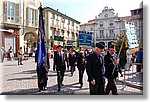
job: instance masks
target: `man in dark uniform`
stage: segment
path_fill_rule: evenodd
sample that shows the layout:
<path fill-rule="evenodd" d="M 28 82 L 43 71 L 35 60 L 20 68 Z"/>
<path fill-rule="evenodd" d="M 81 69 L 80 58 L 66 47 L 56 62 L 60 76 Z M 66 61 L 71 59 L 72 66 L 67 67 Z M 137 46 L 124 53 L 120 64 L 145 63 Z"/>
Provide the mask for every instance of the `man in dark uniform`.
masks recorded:
<path fill-rule="evenodd" d="M 77 60 L 76 56 L 77 58 L 76 53 L 73 48 L 74 47 L 70 47 L 69 52 L 69 65 L 71 68 L 71 75 L 72 77 L 75 70 L 75 68 L 77 61 Z"/>
<path fill-rule="evenodd" d="M 112 94 L 114 95 L 118 95 L 117 91 L 116 82 L 116 77 L 118 77 L 118 70 L 120 72 L 121 76 L 123 76 L 120 69 L 118 64 L 119 62 L 117 58 L 115 56 L 115 46 L 114 45 L 110 45 L 107 53 L 104 58 L 104 63 L 106 72 L 105 70 L 105 77 L 107 78 L 108 82 L 106 87 L 106 91 L 105 94 L 108 95 L 112 89 Z"/>
<path fill-rule="evenodd" d="M 104 95 L 104 89 L 105 81 L 104 74 L 103 59 L 101 55 L 104 50 L 104 45 L 103 45 L 99 43 L 97 43 L 96 46 L 95 51 L 90 55 L 89 56 L 87 60 L 87 67 L 86 67 L 88 78 L 90 90 L 90 94 L 93 95 Z"/>
<path fill-rule="evenodd" d="M 54 62 L 56 66 L 57 76 L 58 90 L 59 92 L 60 90 L 60 89 L 63 84 L 62 84 L 64 76 L 64 74 L 66 69 L 65 60 L 65 56 L 63 51 L 62 53 L 62 47 L 63 46 L 59 45 L 57 47 L 57 52 L 54 58 L 55 58 L 54 61 Z"/>
<path fill-rule="evenodd" d="M 79 71 L 79 80 L 80 88 L 82 88 L 83 84 L 83 76 L 85 68 L 85 64 L 84 55 L 84 49 L 80 47 L 79 52 L 77 54 L 77 67 Z"/>

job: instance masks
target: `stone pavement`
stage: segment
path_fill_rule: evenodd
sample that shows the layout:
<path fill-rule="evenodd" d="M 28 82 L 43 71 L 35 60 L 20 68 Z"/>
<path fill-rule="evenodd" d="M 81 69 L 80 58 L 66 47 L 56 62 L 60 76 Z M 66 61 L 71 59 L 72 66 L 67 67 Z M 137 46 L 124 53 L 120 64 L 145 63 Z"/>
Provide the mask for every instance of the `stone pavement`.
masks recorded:
<path fill-rule="evenodd" d="M 8 61 L 2 64 L 1 71 L 2 69 L 1 79 L 0 79 L 2 83 L 2 95 L 89 95 L 89 91 L 86 72 L 85 70 L 84 77 L 84 84 L 82 89 L 79 88 L 80 86 L 78 82 L 78 70 L 76 67 L 76 70 L 74 74 L 74 76 L 70 77 L 70 72 L 68 71 L 65 72 L 64 82 L 64 86 L 62 88 L 60 92 L 57 92 L 56 76 L 56 72 L 52 71 L 52 67 L 50 68 L 48 76 L 48 82 L 47 89 L 46 91 L 38 92 L 37 83 L 37 75 L 35 69 L 36 69 L 36 65 L 33 58 L 29 58 L 29 60 L 27 60 L 23 61 L 23 65 L 18 66 L 17 63 L 17 61 Z M 123 85 L 119 82 L 117 83 L 118 93 L 121 95 L 142 95 L 144 91 L 137 89 L 126 86 L 122 91 Z M 50 64 L 52 65 L 53 62 L 51 58 Z"/>
<path fill-rule="evenodd" d="M 136 66 L 134 63 L 130 68 L 129 70 L 125 70 L 123 71 L 124 77 L 119 77 L 119 82 L 120 82 L 126 86 L 128 86 L 138 89 L 143 90 L 143 70 L 142 68 L 141 72 L 137 72 L 136 70 Z"/>

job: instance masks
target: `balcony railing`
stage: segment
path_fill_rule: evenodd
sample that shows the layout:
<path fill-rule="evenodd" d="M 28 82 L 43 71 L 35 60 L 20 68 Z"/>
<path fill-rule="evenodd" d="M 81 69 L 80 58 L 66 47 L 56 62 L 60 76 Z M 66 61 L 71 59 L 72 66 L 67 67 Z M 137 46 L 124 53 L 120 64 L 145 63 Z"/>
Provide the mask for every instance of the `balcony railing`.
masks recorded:
<path fill-rule="evenodd" d="M 26 26 L 31 27 L 37 28 L 38 26 L 38 21 L 34 21 L 26 20 L 27 22 Z"/>
<path fill-rule="evenodd" d="M 9 16 L 5 14 L 3 16 L 3 23 L 5 23 L 17 25 L 21 25 L 21 17 L 17 16 Z"/>

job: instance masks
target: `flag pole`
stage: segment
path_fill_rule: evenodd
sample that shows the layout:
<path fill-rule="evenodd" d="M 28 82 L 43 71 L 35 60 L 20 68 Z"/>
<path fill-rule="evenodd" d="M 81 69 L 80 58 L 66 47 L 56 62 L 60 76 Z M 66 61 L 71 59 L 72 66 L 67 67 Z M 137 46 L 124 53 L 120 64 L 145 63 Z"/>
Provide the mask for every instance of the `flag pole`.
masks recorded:
<path fill-rule="evenodd" d="M 118 55 L 117 60 L 119 60 L 120 54 L 123 47 L 123 44 L 125 40 L 126 31 L 124 29 L 123 32 L 124 30 L 123 35 L 123 40 L 120 48 L 119 51 Z M 114 67 L 113 70 L 112 75 L 113 75 L 116 67 Z"/>
<path fill-rule="evenodd" d="M 118 54 L 118 58 L 119 58 L 123 45 L 123 44 L 125 40 L 125 33 L 126 33 L 124 29 L 123 32 L 124 30 L 123 35 L 123 40 Z"/>

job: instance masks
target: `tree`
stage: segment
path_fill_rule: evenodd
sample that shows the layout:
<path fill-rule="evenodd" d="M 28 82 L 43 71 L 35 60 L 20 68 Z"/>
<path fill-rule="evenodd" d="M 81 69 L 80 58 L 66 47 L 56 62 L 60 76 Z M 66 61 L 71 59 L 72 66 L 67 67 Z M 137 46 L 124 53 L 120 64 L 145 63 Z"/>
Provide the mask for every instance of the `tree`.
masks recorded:
<path fill-rule="evenodd" d="M 121 47 L 122 46 L 122 47 L 121 51 L 119 56 L 118 56 L 120 59 L 119 63 L 122 69 L 123 68 L 124 69 L 125 68 L 126 60 L 126 50 L 128 49 L 127 42 L 126 35 L 122 36 L 117 37 L 119 38 L 116 43 L 114 43 L 116 47 L 117 55 L 119 52 Z M 123 42 L 123 47 L 122 45 L 122 44 Z"/>

